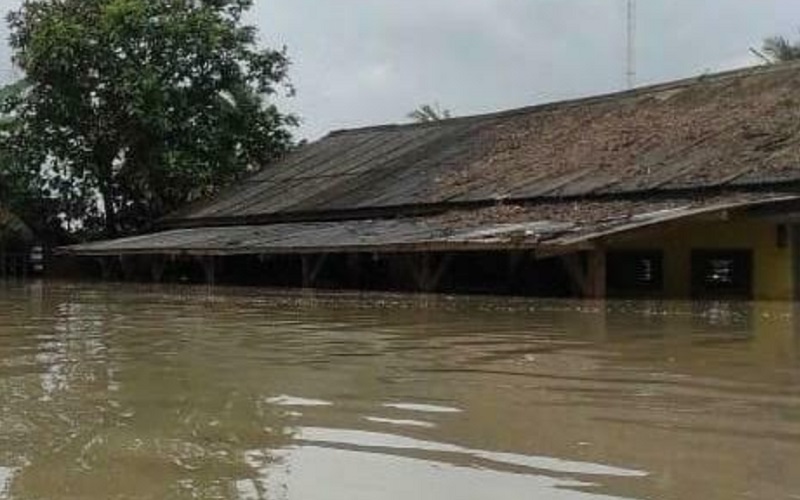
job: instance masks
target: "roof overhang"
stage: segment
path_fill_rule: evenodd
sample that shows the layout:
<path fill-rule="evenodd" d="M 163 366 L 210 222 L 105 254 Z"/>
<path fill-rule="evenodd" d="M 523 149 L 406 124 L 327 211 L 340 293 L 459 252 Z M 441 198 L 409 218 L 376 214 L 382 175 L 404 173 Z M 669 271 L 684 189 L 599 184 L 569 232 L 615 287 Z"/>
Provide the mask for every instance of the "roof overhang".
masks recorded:
<path fill-rule="evenodd" d="M 510 211 L 503 207 L 495 209 L 452 212 L 435 216 L 391 219 L 351 220 L 332 222 L 304 222 L 216 227 L 182 228 L 127 238 L 59 248 L 61 254 L 80 256 L 159 255 L 228 256 L 254 254 L 292 254 L 368 252 L 377 253 L 520 250 L 534 251 L 542 257 L 562 254 L 593 247 L 608 238 L 676 221 L 710 217 L 724 219 L 734 212 L 769 206 L 775 208 L 792 205 L 796 211 L 800 199 L 798 195 L 756 193 L 758 194 L 720 196 L 705 200 L 670 200 L 658 202 L 625 202 L 619 201 L 575 203 L 573 207 L 552 203 Z"/>

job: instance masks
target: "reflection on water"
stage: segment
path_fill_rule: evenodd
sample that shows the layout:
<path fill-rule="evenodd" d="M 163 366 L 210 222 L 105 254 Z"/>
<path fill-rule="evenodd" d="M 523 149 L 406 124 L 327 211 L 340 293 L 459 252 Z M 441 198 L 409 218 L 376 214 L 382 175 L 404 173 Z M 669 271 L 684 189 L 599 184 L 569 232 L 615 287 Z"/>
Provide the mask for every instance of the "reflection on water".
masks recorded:
<path fill-rule="evenodd" d="M 353 430 L 314 428 L 301 428 L 296 437 L 300 441 L 319 445 L 323 444 L 381 449 L 393 449 L 444 453 L 454 455 L 460 455 L 465 458 L 474 459 L 508 465 L 519 465 L 525 467 L 560 473 L 595 474 L 614 476 L 645 476 L 643 472 L 586 463 L 573 462 L 560 459 L 501 453 L 467 449 L 459 446 L 420 440 L 396 435 Z"/>
<path fill-rule="evenodd" d="M 437 413 L 460 413 L 462 410 L 455 408 L 431 405 L 408 403 L 388 403 L 383 405 L 385 407 L 411 411 Z"/>
<path fill-rule="evenodd" d="M 117 499 L 209 498 L 286 500 L 429 499 L 778 499 L 800 499 L 800 346 L 792 304 L 591 303 L 470 298 L 292 294 L 260 290 L 110 286 L 0 285 L 0 499 Z"/>
<path fill-rule="evenodd" d="M 267 401 L 268 403 L 281 406 L 331 406 L 333 403 L 321 400 L 296 397 L 285 395 L 268 398 Z"/>
<path fill-rule="evenodd" d="M 0 498 L 7 497 L 9 493 L 8 490 L 13 473 L 11 469 L 3 467 L 0 467 Z"/>
<path fill-rule="evenodd" d="M 471 500 L 516 500 L 524 498 L 554 500 L 614 500 L 622 497 L 584 493 L 578 490 L 594 485 L 574 480 L 448 464 L 421 458 L 412 458 L 384 453 L 370 453 L 310 446 L 304 446 L 279 451 L 279 466 L 269 468 L 258 485 L 254 482 L 240 484 L 241 498 L 261 499 L 260 492 L 274 492 L 274 499 L 297 498 L 344 498 L 357 500 L 400 499 L 438 500 L 444 498 Z"/>
<path fill-rule="evenodd" d="M 435 424 L 428 422 L 419 420 L 403 419 L 395 419 L 371 416 L 367 416 L 363 419 L 374 423 L 385 424 L 400 426 L 425 427 L 435 427 Z"/>

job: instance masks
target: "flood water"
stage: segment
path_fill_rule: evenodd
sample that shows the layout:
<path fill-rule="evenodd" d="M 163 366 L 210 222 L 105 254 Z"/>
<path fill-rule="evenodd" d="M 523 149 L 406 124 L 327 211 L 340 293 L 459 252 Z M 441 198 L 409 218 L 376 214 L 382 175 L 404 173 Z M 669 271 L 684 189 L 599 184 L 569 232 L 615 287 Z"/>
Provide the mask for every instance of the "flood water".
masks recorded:
<path fill-rule="evenodd" d="M 295 293 L 263 290 L 31 284 L 0 286 L 0 499 L 15 499 L 517 500 L 704 499 L 800 499 L 800 314 L 789 304 L 591 303 L 505 299 Z"/>

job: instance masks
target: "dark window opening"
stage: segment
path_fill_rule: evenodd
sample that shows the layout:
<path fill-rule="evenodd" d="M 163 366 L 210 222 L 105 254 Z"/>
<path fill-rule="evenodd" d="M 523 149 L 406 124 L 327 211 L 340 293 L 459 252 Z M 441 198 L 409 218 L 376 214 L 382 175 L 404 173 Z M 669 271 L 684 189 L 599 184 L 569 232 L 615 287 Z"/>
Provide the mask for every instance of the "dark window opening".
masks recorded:
<path fill-rule="evenodd" d="M 629 292 L 657 292 L 663 290 L 663 253 L 659 251 L 623 251 L 621 252 L 610 252 L 607 256 L 607 276 L 609 292 L 618 294 Z"/>
<path fill-rule="evenodd" d="M 692 252 L 692 273 L 693 291 L 695 296 L 752 297 L 752 252 L 748 250 L 697 250 Z"/>

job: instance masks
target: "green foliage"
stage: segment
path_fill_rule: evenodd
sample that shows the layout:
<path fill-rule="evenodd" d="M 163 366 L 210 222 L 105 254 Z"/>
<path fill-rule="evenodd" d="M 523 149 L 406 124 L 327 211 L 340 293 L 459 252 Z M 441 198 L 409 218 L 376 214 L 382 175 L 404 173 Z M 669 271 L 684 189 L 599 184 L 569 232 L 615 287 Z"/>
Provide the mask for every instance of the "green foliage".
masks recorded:
<path fill-rule="evenodd" d="M 59 240 L 63 231 L 58 212 L 58 205 L 53 198 L 45 196 L 45 187 L 40 176 L 21 161 L 24 152 L 18 151 L 15 142 L 10 140 L 16 133 L 19 122 L 10 114 L 0 114 L 0 233 L 5 232 L 5 236 L 25 234 L 27 239 L 31 237 L 30 230 L 16 214 L 18 214 L 26 220 L 35 221 L 35 231 L 49 240 Z M 28 89 L 25 80 L 0 88 L 0 103 L 10 99 L 18 99 Z"/>
<path fill-rule="evenodd" d="M 102 227 L 108 235 L 138 231 L 186 203 L 210 195 L 248 171 L 283 154 L 292 144 L 290 131 L 297 119 L 282 113 L 268 100 L 281 90 L 291 93 L 287 73 L 289 62 L 285 51 L 260 48 L 255 29 L 244 24 L 241 16 L 252 6 L 252 0 L 29 0 L 8 16 L 15 61 L 26 74 L 27 90 L 4 100 L 14 122 L 6 134 L 4 150 L 12 154 L 18 178 L 24 171 L 45 197 L 59 201 L 63 220 L 85 230 Z"/>
<path fill-rule="evenodd" d="M 752 50 L 755 54 L 768 64 L 772 64 L 797 60 L 800 60 L 800 42 L 792 42 L 787 38 L 780 36 L 766 38 L 760 50 Z"/>
<path fill-rule="evenodd" d="M 433 105 L 427 104 L 422 105 L 407 115 L 411 119 L 419 123 L 434 122 L 452 118 L 452 114 L 450 110 L 442 108 L 438 103 L 434 103 Z"/>

